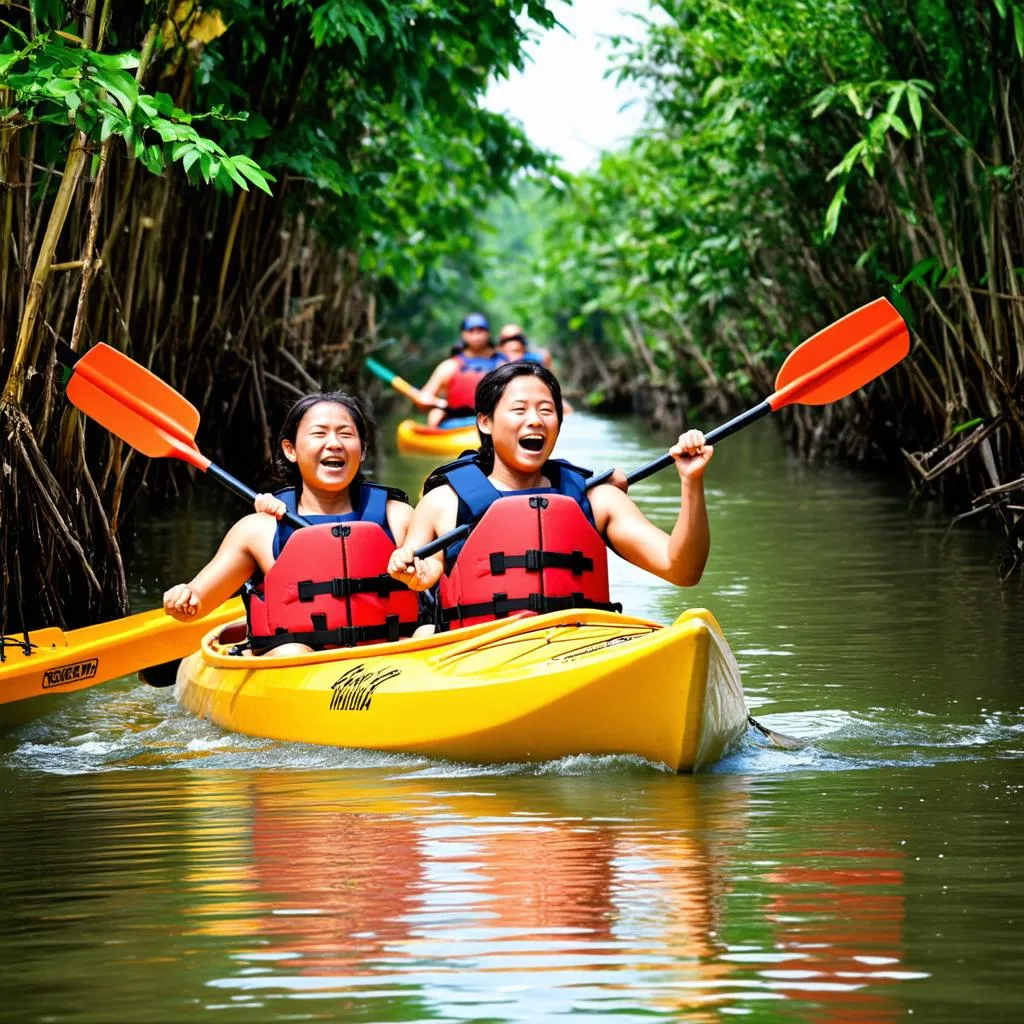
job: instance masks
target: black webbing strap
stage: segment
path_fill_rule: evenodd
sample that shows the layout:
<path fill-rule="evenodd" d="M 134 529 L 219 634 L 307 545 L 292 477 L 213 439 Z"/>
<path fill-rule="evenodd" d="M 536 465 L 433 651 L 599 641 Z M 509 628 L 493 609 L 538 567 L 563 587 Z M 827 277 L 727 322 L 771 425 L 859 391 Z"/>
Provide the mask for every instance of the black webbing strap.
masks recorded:
<path fill-rule="evenodd" d="M 384 624 L 373 626 L 326 628 L 326 616 L 313 615 L 313 630 L 295 632 L 279 631 L 275 635 L 266 637 L 254 637 L 250 640 L 253 651 L 263 652 L 287 643 L 301 643 L 316 649 L 328 647 L 353 647 L 360 643 L 379 641 L 393 642 L 403 637 L 410 637 L 417 627 L 417 622 L 401 622 L 397 615 L 388 616 Z"/>
<path fill-rule="evenodd" d="M 317 595 L 330 595 L 337 598 L 347 597 L 355 594 L 372 593 L 384 598 L 391 593 L 408 590 L 406 585 L 384 573 L 378 576 L 353 578 L 337 578 L 321 581 L 304 580 L 297 583 L 298 597 L 300 602 L 312 602 Z"/>
<path fill-rule="evenodd" d="M 591 608 L 621 613 L 623 606 L 619 603 L 591 601 L 581 593 L 560 597 L 546 597 L 538 593 L 534 593 L 525 598 L 508 599 L 505 594 L 496 594 L 491 601 L 468 604 L 461 604 L 441 610 L 441 621 L 448 622 L 481 616 L 492 616 L 501 619 L 517 611 L 530 611 L 538 614 L 575 608 Z"/>
<path fill-rule="evenodd" d="M 545 551 L 531 548 L 523 555 L 507 555 L 502 552 L 491 552 L 490 557 L 490 575 L 502 575 L 510 568 L 522 568 L 529 572 L 538 572 L 544 569 L 569 569 L 575 576 L 594 570 L 593 560 L 584 556 L 580 550 L 569 553 Z"/>
<path fill-rule="evenodd" d="M 22 638 L 6 635 L 0 636 L 0 661 L 6 660 L 6 648 L 21 648 L 22 652 L 25 657 L 29 657 L 33 651 L 37 649 L 37 645 L 28 640 L 27 632 Z"/>

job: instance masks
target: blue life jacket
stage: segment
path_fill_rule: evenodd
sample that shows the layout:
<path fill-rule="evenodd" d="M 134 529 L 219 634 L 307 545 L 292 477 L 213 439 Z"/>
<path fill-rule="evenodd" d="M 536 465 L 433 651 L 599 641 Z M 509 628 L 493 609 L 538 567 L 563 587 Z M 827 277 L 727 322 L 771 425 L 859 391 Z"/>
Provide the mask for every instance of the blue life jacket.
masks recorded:
<path fill-rule="evenodd" d="M 403 492 L 364 481 L 351 485 L 352 512 L 332 515 L 305 515 L 310 526 L 296 529 L 283 520 L 277 523 L 273 544 L 274 562 L 265 577 L 257 571 L 245 591 L 250 645 L 255 652 L 263 652 L 293 641 L 318 649 L 396 640 L 412 634 L 419 620 L 417 595 L 387 574 L 387 563 L 396 542 L 387 521 L 388 499 L 407 500 Z M 293 487 L 276 492 L 291 513 L 297 514 L 298 496 Z"/>
<path fill-rule="evenodd" d="M 494 502 L 501 498 L 520 495 L 562 494 L 575 500 L 589 523 L 596 530 L 596 523 L 586 491 L 586 484 L 592 472 L 560 459 L 550 459 L 544 465 L 541 473 L 552 482 L 552 486 L 512 491 L 500 491 L 490 481 L 480 465 L 478 451 L 463 455 L 434 472 L 444 478 L 458 498 L 457 526 L 468 524 L 475 526 Z M 464 544 L 464 539 L 445 550 L 446 573 L 450 573 Z"/>
<path fill-rule="evenodd" d="M 374 523 L 382 527 L 389 539 L 394 543 L 394 538 L 387 520 L 387 501 L 392 499 L 408 503 L 408 496 L 401 490 L 365 481 L 352 484 L 350 490 L 353 512 L 334 515 L 302 515 L 312 525 L 331 524 L 360 521 Z M 273 546 L 273 554 L 275 559 L 279 556 L 284 545 L 297 528 L 283 519 L 278 521 Z M 298 515 L 298 497 L 295 488 L 286 488 L 275 492 L 275 496 L 284 502 L 289 512 Z"/>
<path fill-rule="evenodd" d="M 501 618 L 516 612 L 543 613 L 582 607 L 621 611 L 609 598 L 606 543 L 597 530 L 592 508 L 585 492 L 589 472 L 562 460 L 549 460 L 541 470 L 553 486 L 500 492 L 485 475 L 477 453 L 466 454 L 438 471 L 432 487 L 445 480 L 458 497 L 457 525 L 471 525 L 469 537 L 446 550 L 444 575 L 439 583 L 438 628 L 466 626 Z"/>

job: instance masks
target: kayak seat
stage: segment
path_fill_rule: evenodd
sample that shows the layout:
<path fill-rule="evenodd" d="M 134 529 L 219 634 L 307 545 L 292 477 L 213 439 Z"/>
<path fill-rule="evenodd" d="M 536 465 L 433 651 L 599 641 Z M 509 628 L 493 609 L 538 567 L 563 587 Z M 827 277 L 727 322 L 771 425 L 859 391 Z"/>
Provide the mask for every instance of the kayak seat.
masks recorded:
<path fill-rule="evenodd" d="M 241 622 L 239 623 L 232 623 L 224 627 L 219 634 L 217 642 L 224 645 L 229 645 L 241 643 L 247 639 L 248 633 L 246 623 Z"/>

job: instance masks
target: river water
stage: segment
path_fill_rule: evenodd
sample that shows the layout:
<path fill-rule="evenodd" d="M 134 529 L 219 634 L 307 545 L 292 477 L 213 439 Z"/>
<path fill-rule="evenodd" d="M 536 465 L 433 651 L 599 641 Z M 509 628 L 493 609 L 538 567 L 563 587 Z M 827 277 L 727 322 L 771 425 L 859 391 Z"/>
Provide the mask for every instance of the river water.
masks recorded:
<path fill-rule="evenodd" d="M 1019 583 L 999 584 L 997 539 L 947 527 L 935 510 L 911 508 L 896 486 L 837 467 L 805 467 L 787 457 L 770 422 L 720 444 L 707 477 L 714 549 L 702 584 L 684 594 L 613 559 L 613 591 L 630 611 L 670 622 L 685 605 L 705 605 L 717 615 L 741 665 L 749 705 L 765 725 L 811 741 L 796 754 L 763 748 L 752 737 L 712 771 L 681 778 L 630 759 L 580 757 L 538 766 L 477 767 L 265 741 L 227 734 L 178 710 L 171 694 L 128 679 L 68 698 L 59 710 L 0 739 L 0 1021 L 539 1021 L 575 1015 L 597 1020 L 666 1020 L 945 1021 L 1018 1019 L 1024 954 L 1024 670 L 1024 594 Z M 133 570 L 136 607 L 152 607 L 167 584 L 188 577 L 210 553 L 236 505 L 206 491 L 189 510 L 154 515 Z M 569 417 L 558 453 L 584 465 L 635 467 L 662 450 L 634 421 Z M 633 495 L 652 519 L 669 528 L 679 497 L 672 471 L 638 485 Z M 427 464 L 388 455 L 379 475 L 416 493 Z"/>

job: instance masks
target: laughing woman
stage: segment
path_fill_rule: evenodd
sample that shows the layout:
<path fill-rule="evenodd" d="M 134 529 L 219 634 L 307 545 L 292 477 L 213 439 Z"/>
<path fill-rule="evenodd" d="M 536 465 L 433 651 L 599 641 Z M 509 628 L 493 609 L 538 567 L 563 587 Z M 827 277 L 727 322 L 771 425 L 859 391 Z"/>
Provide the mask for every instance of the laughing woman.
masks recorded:
<path fill-rule="evenodd" d="M 438 627 L 445 629 L 488 621 L 521 611 L 540 613 L 575 607 L 610 607 L 606 544 L 631 563 L 679 586 L 692 586 L 700 580 L 711 546 L 702 477 L 714 451 L 698 430 L 688 431 L 671 450 L 680 478 L 681 502 L 677 522 L 669 535 L 650 522 L 624 492 L 609 483 L 585 490 L 589 472 L 550 457 L 562 424 L 562 399 L 557 379 L 539 363 L 520 361 L 494 369 L 481 381 L 476 394 L 477 423 L 481 449 L 433 472 L 427 482 L 403 544 L 390 556 L 389 574 L 414 590 L 424 590 L 439 582 Z M 467 540 L 425 560 L 413 558 L 413 550 L 464 523 L 471 527 Z"/>
<path fill-rule="evenodd" d="M 281 429 L 275 469 L 288 486 L 274 495 L 259 495 L 256 512 L 241 519 L 229 530 L 212 560 L 188 583 L 173 587 L 164 594 L 164 609 L 173 617 L 185 622 L 214 608 L 247 583 L 252 584 L 248 604 L 250 643 L 255 653 L 296 654 L 327 647 L 350 646 L 412 635 L 417 619 L 417 596 L 385 574 L 390 554 L 404 539 L 413 512 L 403 492 L 365 481 L 360 469 L 371 444 L 372 423 L 358 400 L 343 392 L 309 394 L 292 405 Z M 287 510 L 306 519 L 312 526 L 298 531 L 280 519 Z"/>

